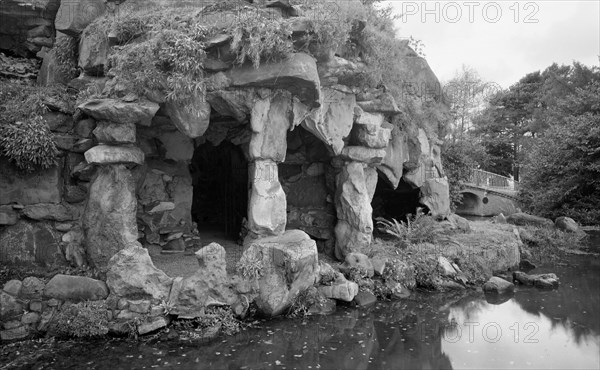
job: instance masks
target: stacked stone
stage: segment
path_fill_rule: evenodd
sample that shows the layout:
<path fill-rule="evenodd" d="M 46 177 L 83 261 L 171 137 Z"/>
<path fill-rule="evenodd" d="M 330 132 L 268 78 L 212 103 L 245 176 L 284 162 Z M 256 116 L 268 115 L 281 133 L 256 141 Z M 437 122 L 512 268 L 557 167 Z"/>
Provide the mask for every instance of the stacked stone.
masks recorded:
<path fill-rule="evenodd" d="M 94 141 L 91 137 L 94 122 L 89 120 L 74 121 L 72 116 L 74 109 L 65 97 L 52 96 L 43 99 L 48 110 L 43 116 L 53 136 L 58 149 L 57 166 L 29 173 L 19 170 L 5 158 L 0 159 L 0 237 L 0 262 L 5 263 L 17 262 L 28 263 L 33 262 L 44 265 L 63 264 L 72 258 L 81 262 L 81 257 L 74 258 L 73 253 L 78 254 L 79 245 L 75 246 L 71 237 L 65 234 L 79 229 L 78 219 L 83 212 L 87 196 L 90 176 L 82 164 L 84 160 L 83 153 L 91 147 Z"/>
<path fill-rule="evenodd" d="M 146 164 L 139 174 L 139 185 L 137 193 L 138 201 L 138 221 L 139 239 L 146 245 L 160 245 L 162 253 L 180 253 L 186 250 L 191 252 L 197 250 L 200 246 L 200 239 L 191 221 L 191 208 L 193 197 L 193 187 L 189 167 L 194 151 L 194 143 L 193 139 L 180 131 L 176 127 L 167 117 L 158 115 L 154 117 L 151 127 L 139 126 L 137 130 L 139 144 L 144 153 L 146 160 Z"/>
<path fill-rule="evenodd" d="M 249 154 L 251 162 L 249 169 L 249 180 L 251 184 L 250 197 L 248 207 L 248 227 L 253 236 L 268 236 L 281 235 L 285 230 L 287 216 L 286 211 L 287 205 L 286 196 L 280 183 L 277 163 L 284 162 L 287 148 L 286 136 L 291 124 L 288 116 L 291 109 L 291 97 L 288 93 L 280 92 L 274 92 L 273 94 L 257 101 L 252 109 L 251 120 L 252 137 L 250 141 Z"/>
<path fill-rule="evenodd" d="M 149 125 L 159 106 L 155 103 L 128 96 L 125 100 L 105 99 L 92 99 L 77 107 L 84 113 L 99 122 L 93 132 L 99 144 L 85 152 L 85 158 L 88 164 L 99 167 L 92 182 L 85 212 L 83 218 L 83 229 L 85 237 L 86 254 L 90 264 L 101 269 L 105 268 L 110 258 L 117 252 L 138 239 L 136 215 L 137 206 L 136 191 L 136 184 L 131 168 L 144 163 L 144 154 L 140 148 L 136 146 L 136 124 Z"/>
<path fill-rule="evenodd" d="M 104 282 L 86 277 L 62 275 L 55 275 L 47 284 L 35 277 L 28 277 L 22 280 L 9 280 L 0 292 L 0 323 L 2 327 L 0 331 L 0 340 L 7 341 L 22 339 L 32 334 L 46 331 L 50 322 L 54 315 L 66 301 L 71 302 L 92 301 L 105 299 L 108 295 L 108 288 Z"/>

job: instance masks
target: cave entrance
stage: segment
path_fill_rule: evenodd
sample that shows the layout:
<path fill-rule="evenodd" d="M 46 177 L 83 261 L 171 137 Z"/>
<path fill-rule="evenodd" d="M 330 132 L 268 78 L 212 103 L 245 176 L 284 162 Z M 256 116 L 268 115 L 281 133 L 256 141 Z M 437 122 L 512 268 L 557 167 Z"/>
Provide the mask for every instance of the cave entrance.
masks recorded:
<path fill-rule="evenodd" d="M 379 176 L 374 196 L 371 204 L 373 209 L 374 229 L 375 236 L 382 236 L 377 227 L 376 220 L 379 216 L 388 220 L 395 219 L 399 222 L 406 222 L 408 214 L 415 215 L 418 208 L 422 208 L 424 214 L 428 212 L 427 207 L 420 202 L 420 188 L 414 188 L 402 179 L 395 190 L 379 172 Z"/>
<path fill-rule="evenodd" d="M 198 229 L 201 234 L 210 234 L 209 239 L 221 237 L 238 242 L 244 218 L 247 218 L 248 192 L 248 163 L 241 148 L 228 141 L 223 141 L 216 146 L 208 141 L 196 147 L 190 168 L 193 185 L 192 220 L 197 223 Z"/>

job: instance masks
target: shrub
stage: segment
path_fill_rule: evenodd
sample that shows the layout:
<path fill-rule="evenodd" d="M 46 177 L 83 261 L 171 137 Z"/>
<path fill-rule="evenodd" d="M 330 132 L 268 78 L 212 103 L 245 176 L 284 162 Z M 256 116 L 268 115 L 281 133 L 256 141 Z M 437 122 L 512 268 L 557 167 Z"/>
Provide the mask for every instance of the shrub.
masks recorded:
<path fill-rule="evenodd" d="M 469 180 L 470 176 L 470 169 L 478 167 L 484 163 L 486 158 L 485 150 L 482 145 L 477 143 L 471 138 L 454 142 L 448 141 L 443 144 L 441 155 L 443 167 L 448 178 L 450 195 L 451 206 L 453 210 L 462 202 L 462 196 L 461 192 L 464 188 L 463 183 Z"/>
<path fill-rule="evenodd" d="M 307 289 L 300 292 L 296 297 L 287 312 L 287 316 L 294 317 L 304 317 L 308 315 L 311 307 L 316 306 L 324 306 L 327 302 L 327 298 L 322 295 L 318 292 L 318 289 L 314 287 L 311 287 Z"/>
<path fill-rule="evenodd" d="M 8 158 L 15 163 L 17 167 L 27 172 L 33 172 L 37 167 L 48 168 L 55 165 L 58 152 L 51 133 L 44 119 L 40 116 L 35 116 L 27 121 L 11 123 L 3 123 L 0 127 L 0 153 Z"/>
<path fill-rule="evenodd" d="M 293 45 L 291 40 L 292 30 L 289 22 L 284 19 L 270 19 L 259 12 L 247 12 L 240 15 L 239 20 L 230 31 L 233 36 L 231 44 L 231 49 L 237 54 L 236 63 L 240 65 L 247 60 L 251 61 L 254 67 L 259 68 L 261 61 L 269 62 L 280 60 L 287 54 L 293 51 Z"/>
<path fill-rule="evenodd" d="M 226 307 L 213 306 L 205 309 L 205 313 L 200 317 L 189 320 L 179 320 L 174 323 L 175 327 L 180 329 L 187 330 L 205 331 L 209 329 L 218 327 L 221 332 L 226 335 L 232 335 L 238 333 L 241 329 L 241 322 L 235 318 L 230 308 Z"/>
<path fill-rule="evenodd" d="M 572 233 L 564 232 L 555 228 L 527 226 L 520 229 L 521 240 L 527 245 L 532 253 L 534 258 L 539 261 L 549 261 L 554 260 L 563 255 L 569 251 L 581 249 L 585 247 L 584 241 L 588 235 L 584 233 Z"/>
<path fill-rule="evenodd" d="M 71 337 L 96 337 L 108 334 L 108 311 L 103 301 L 90 301 L 73 304 L 67 303 L 61 307 L 60 311 L 53 317 L 49 325 L 49 332 L 56 336 Z"/>
<path fill-rule="evenodd" d="M 421 209 L 418 209 L 416 214 L 413 216 L 409 214 L 406 221 L 399 222 L 394 219 L 390 221 L 380 217 L 376 219 L 379 230 L 384 233 L 391 235 L 400 241 L 406 242 L 412 244 L 423 243 L 427 242 L 431 243 L 435 242 L 435 231 L 436 223 L 433 217 L 424 214 Z"/>
<path fill-rule="evenodd" d="M 66 87 L 58 86 L 40 87 L 2 81 L 0 89 L 0 154 L 11 160 L 22 170 L 31 172 L 37 168 L 47 168 L 55 165 L 58 152 L 51 133 L 42 115 L 48 111 L 46 101 L 51 99 L 64 102 L 69 99 Z"/>

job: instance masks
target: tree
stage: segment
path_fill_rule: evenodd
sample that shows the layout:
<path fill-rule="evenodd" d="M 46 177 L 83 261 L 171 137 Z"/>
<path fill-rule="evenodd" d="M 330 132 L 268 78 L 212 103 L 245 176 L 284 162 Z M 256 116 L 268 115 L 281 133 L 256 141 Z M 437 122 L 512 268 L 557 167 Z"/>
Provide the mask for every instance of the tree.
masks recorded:
<path fill-rule="evenodd" d="M 477 116 L 473 121 L 475 127 L 474 132 L 482 141 L 490 157 L 486 170 L 504 175 L 512 174 L 516 181 L 521 180 L 520 171 L 525 159 L 524 155 L 532 146 L 535 142 L 535 138 L 549 128 L 555 120 L 552 109 L 565 96 L 586 85 L 593 79 L 597 78 L 594 70 L 580 63 L 576 62 L 571 66 L 553 64 L 541 72 L 537 71 L 528 74 L 507 90 L 500 92 L 490 99 L 490 105 Z"/>
<path fill-rule="evenodd" d="M 449 102 L 452 116 L 452 120 L 449 134 L 453 142 L 465 139 L 465 135 L 472 125 L 472 118 L 485 107 L 485 100 L 484 92 L 486 84 L 482 80 L 476 70 L 470 66 L 462 65 L 461 72 L 456 72 L 454 77 L 444 85 L 444 91 Z"/>
<path fill-rule="evenodd" d="M 547 108 L 547 115 L 553 118 L 548 129 L 538 138 L 527 158 L 525 169 L 527 175 L 521 185 L 521 198 L 532 212 L 551 218 L 564 215 L 574 218 L 583 223 L 600 224 L 600 73 L 596 68 L 596 75 L 592 77 L 592 81 L 583 87 L 575 87 L 573 93 L 555 99 L 555 105 Z"/>

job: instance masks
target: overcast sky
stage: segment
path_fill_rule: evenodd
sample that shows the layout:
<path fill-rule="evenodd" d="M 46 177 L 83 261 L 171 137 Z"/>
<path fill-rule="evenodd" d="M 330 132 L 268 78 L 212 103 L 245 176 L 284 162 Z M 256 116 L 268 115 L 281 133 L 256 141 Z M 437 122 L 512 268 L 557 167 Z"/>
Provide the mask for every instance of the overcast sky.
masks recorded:
<path fill-rule="evenodd" d="M 449 81 L 464 63 L 476 69 L 484 81 L 496 83 L 506 89 L 526 74 L 538 70 L 542 70 L 553 63 L 570 64 L 575 60 L 590 66 L 598 66 L 600 51 L 600 0 L 574 1 L 547 0 L 541 1 L 406 1 L 396 0 L 385 2 L 393 6 L 396 14 L 404 14 L 403 18 L 397 21 L 400 37 L 412 37 L 422 41 L 427 61 L 441 82 Z"/>

